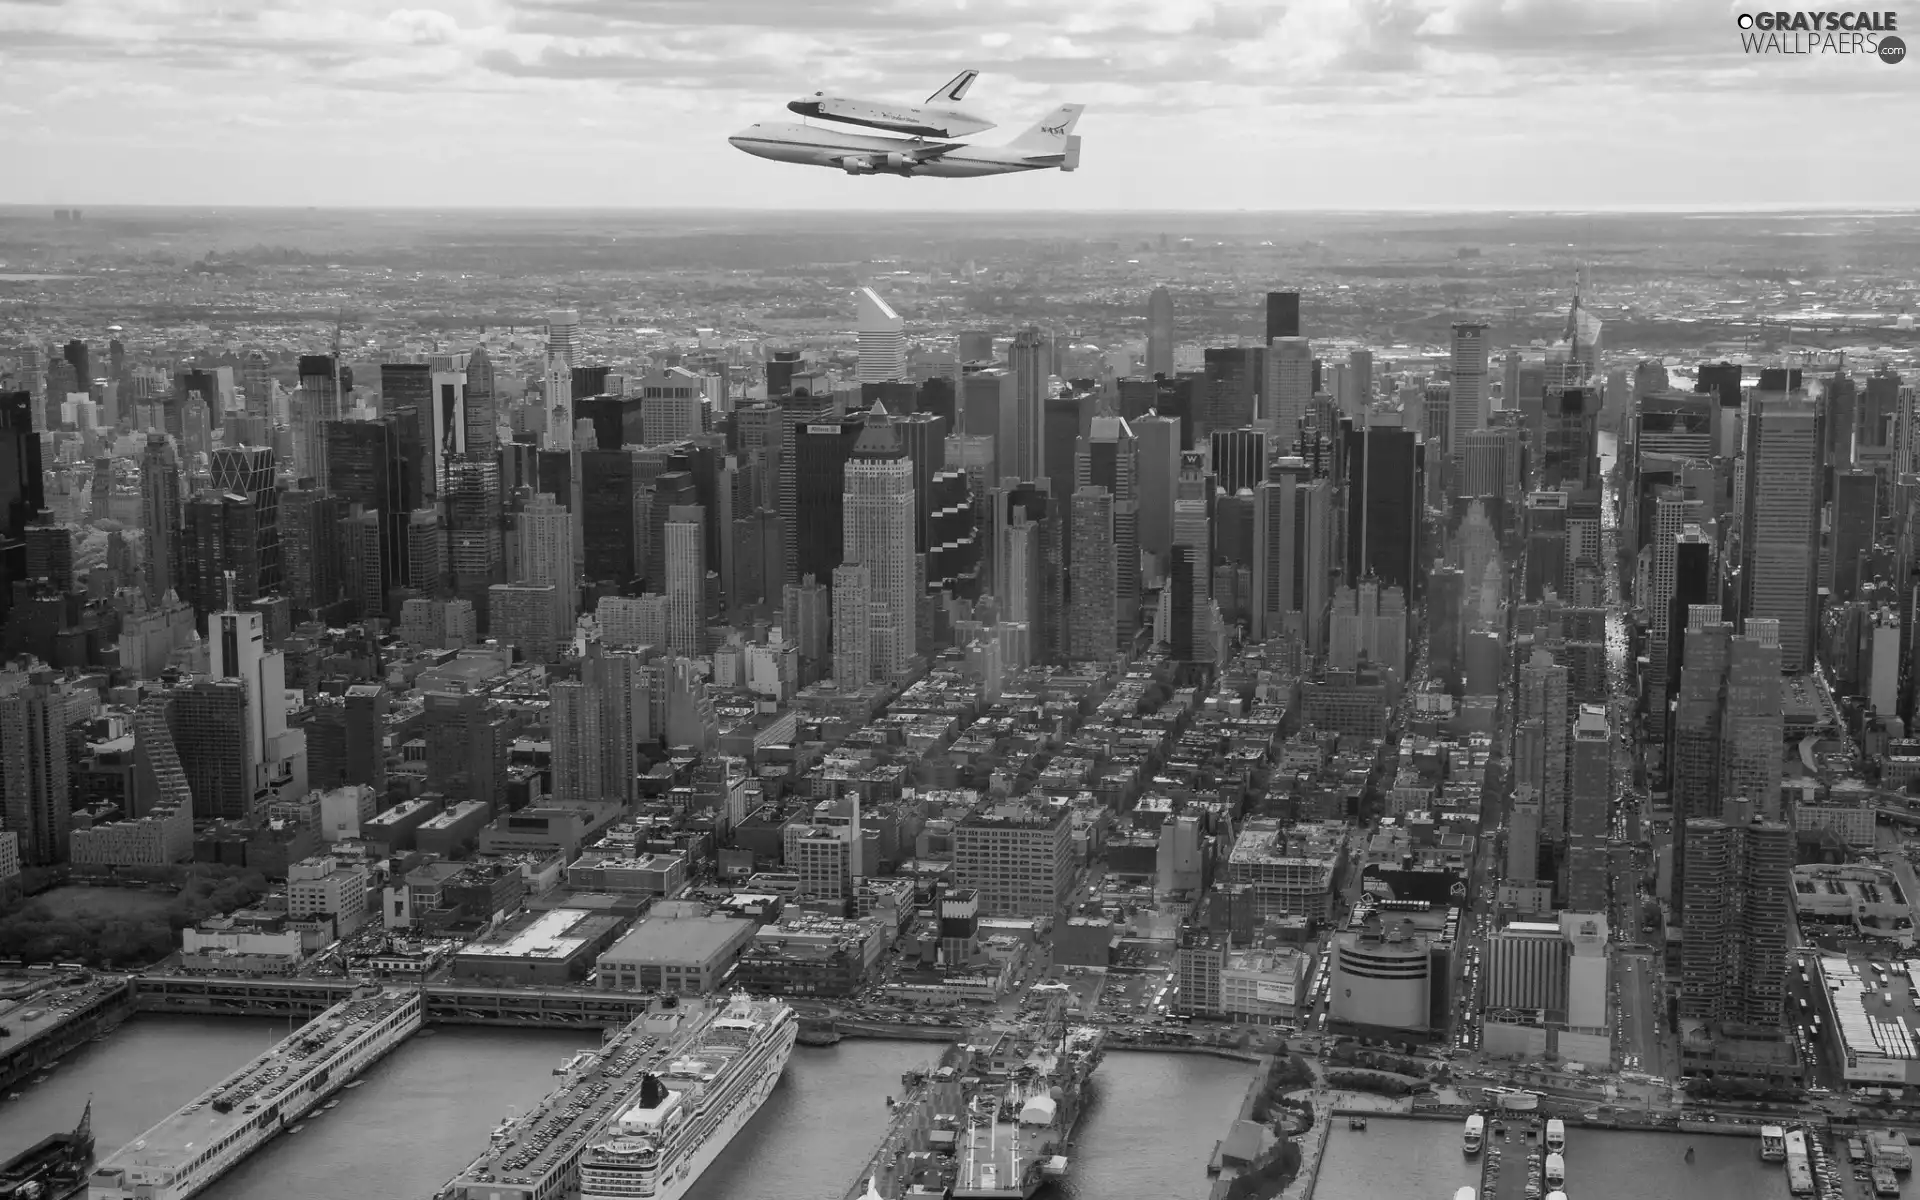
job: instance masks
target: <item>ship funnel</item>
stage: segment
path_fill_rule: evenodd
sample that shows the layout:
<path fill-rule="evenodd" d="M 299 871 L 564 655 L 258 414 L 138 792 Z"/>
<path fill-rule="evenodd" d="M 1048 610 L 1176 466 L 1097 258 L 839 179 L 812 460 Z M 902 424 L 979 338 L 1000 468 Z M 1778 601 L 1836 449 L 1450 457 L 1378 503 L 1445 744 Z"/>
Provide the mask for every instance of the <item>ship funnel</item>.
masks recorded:
<path fill-rule="evenodd" d="M 669 1091 L 657 1076 L 648 1073 L 643 1080 L 639 1098 L 640 1107 L 648 1109 L 658 1108 L 667 1098 Z"/>

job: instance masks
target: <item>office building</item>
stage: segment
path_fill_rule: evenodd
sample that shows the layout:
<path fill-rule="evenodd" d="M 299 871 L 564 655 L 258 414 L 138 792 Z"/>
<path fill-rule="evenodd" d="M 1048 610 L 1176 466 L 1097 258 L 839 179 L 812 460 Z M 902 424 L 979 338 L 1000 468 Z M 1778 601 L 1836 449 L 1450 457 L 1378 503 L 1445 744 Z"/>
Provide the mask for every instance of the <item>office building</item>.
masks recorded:
<path fill-rule="evenodd" d="M 1049 344 L 1039 328 L 1027 327 L 1017 332 L 1009 353 L 1009 374 L 1013 386 L 1001 391 L 1001 408 L 996 450 L 996 466 L 1002 476 L 1013 476 L 1025 482 L 1045 478 L 1045 403 L 1051 392 Z"/>
<path fill-rule="evenodd" d="M 1265 339 L 1268 346 L 1281 339 L 1302 337 L 1300 315 L 1300 294 L 1296 292 L 1267 292 L 1265 299 Z"/>
<path fill-rule="evenodd" d="M 872 574 L 864 564 L 848 563 L 836 568 L 833 574 L 832 603 L 832 645 L 834 682 L 841 690 L 857 690 L 874 680 Z"/>
<path fill-rule="evenodd" d="M 1417 598 L 1424 590 L 1422 538 L 1425 457 L 1423 446 L 1414 430 L 1382 425 L 1361 427 L 1343 421 L 1342 430 L 1347 499 L 1345 573 L 1350 584 L 1371 576 L 1384 587 L 1398 587 L 1410 598 Z"/>
<path fill-rule="evenodd" d="M 1146 372 L 1149 377 L 1173 374 L 1175 332 L 1175 315 L 1170 294 L 1165 287 L 1156 287 L 1148 298 L 1147 316 Z"/>
<path fill-rule="evenodd" d="M 1795 674 L 1811 670 L 1816 644 L 1817 571 L 1823 479 L 1821 413 L 1815 404 L 1801 396 L 1756 391 L 1750 407 L 1744 473 L 1745 488 L 1740 592 L 1742 617 L 1778 621 L 1782 669 Z"/>
<path fill-rule="evenodd" d="M 1465 450 L 1467 433 L 1487 426 L 1489 413 L 1487 325 L 1474 323 L 1455 323 L 1452 328 L 1448 410 L 1449 414 L 1444 452 L 1449 455 Z"/>
<path fill-rule="evenodd" d="M 181 480 L 178 460 L 171 442 L 164 433 L 149 433 L 141 462 L 142 526 L 146 548 L 145 593 L 150 607 L 158 607 L 170 591 L 175 591 L 181 583 L 181 540 L 183 523 Z"/>
<path fill-rule="evenodd" d="M 1306 419 L 1313 397 L 1313 358 L 1310 342 L 1305 338 L 1289 336 L 1271 339 L 1266 347 L 1262 423 L 1281 452 L 1292 452 L 1301 425 Z"/>
<path fill-rule="evenodd" d="M 1606 706 L 1585 704 L 1580 705 L 1573 727 L 1569 759 L 1568 830 L 1565 907 L 1577 912 L 1608 912 L 1610 861 L 1608 845 L 1612 816 L 1611 768 L 1613 744 Z"/>
<path fill-rule="evenodd" d="M 906 379 L 906 363 L 904 323 L 895 310 L 870 287 L 862 287 L 856 292 L 858 361 L 855 376 L 862 384 Z"/>
<path fill-rule="evenodd" d="M 547 638 L 557 639 L 568 635 L 578 609 L 578 583 L 573 567 L 572 539 L 575 530 L 569 513 L 549 495 L 536 493 L 513 518 L 514 547 L 510 559 L 512 584 L 525 588 L 548 588 L 550 607 L 546 622 Z M 497 587 L 490 590 L 489 606 L 501 594 Z M 495 636 L 503 636 L 495 625 Z"/>
<path fill-rule="evenodd" d="M 1204 349 L 1203 395 L 1200 411 L 1195 414 L 1194 438 L 1201 443 L 1215 430 L 1236 429 L 1255 425 L 1259 415 L 1259 399 L 1263 381 L 1265 349 L 1258 347 L 1227 347 Z"/>
<path fill-rule="evenodd" d="M 1072 819 L 1066 808 L 1032 809 L 1009 805 L 964 817 L 953 829 L 954 878 L 958 887 L 977 892 L 981 916 L 1054 917 L 1065 899 L 1073 879 Z"/>
<path fill-rule="evenodd" d="M 670 508 L 665 526 L 665 593 L 667 597 L 667 648 L 672 654 L 692 658 L 704 653 L 706 614 L 705 510 L 699 505 L 677 505 Z"/>
<path fill-rule="evenodd" d="M 874 649 L 871 669 L 879 679 L 899 679 L 909 672 L 916 655 L 917 606 L 920 593 L 914 554 L 916 515 L 912 464 L 884 406 L 877 404 L 868 413 L 845 469 L 842 542 L 845 561 L 867 569 Z"/>

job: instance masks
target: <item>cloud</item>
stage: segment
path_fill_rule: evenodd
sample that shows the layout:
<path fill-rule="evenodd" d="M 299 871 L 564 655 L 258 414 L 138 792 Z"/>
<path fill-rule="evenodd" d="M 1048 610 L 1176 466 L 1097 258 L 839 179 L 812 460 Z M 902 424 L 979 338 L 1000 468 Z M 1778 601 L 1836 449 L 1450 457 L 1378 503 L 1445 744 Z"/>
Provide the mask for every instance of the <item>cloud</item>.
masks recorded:
<path fill-rule="evenodd" d="M 0 152 L 42 126 L 69 140 L 33 138 L 41 170 L 0 178 L 0 202 L 39 177 L 141 183 L 147 199 L 172 202 L 556 203 L 1029 203 L 1271 206 L 1310 196 L 1320 206 L 1549 200 L 1579 175 L 1581 188 L 1653 204 L 1706 154 L 1755 144 L 1818 145 L 1833 158 L 1875 162 L 1875 194 L 1920 194 L 1920 167 L 1833 106 L 1912 96 L 1920 74 L 1867 59 L 1761 59 L 1742 55 L 1730 0 L 1088 0 L 1062 5 L 1018 0 L 257 0 L 0 0 L 0 109 L 30 118 L 0 123 Z M 819 89 L 907 99 L 921 97 L 962 65 L 984 72 L 967 104 L 1014 130 L 1062 99 L 1088 103 L 1082 170 L 1072 178 L 936 183 L 854 180 L 764 164 L 725 149 L 726 132 L 783 113 L 786 98 Z M 223 150 L 266 165 L 220 178 L 187 168 L 178 153 L 218 127 Z M 1767 198 L 1765 174 L 1710 173 L 1730 201 Z M 273 169 L 292 156 L 341 164 L 331 173 Z M 1804 173 L 1837 192 L 1858 184 L 1860 173 Z M 1539 168 L 1548 154 L 1570 162 L 1557 179 Z M 125 169 L 90 170 L 104 150 Z"/>

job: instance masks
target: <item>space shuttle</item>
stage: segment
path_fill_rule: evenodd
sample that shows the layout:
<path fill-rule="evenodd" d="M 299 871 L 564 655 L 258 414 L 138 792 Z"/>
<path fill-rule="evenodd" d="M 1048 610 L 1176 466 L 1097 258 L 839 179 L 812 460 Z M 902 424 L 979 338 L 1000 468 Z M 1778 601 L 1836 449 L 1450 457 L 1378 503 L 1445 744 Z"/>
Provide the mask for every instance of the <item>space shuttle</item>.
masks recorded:
<path fill-rule="evenodd" d="M 994 123 L 953 107 L 960 103 L 980 72 L 967 68 L 917 105 L 818 93 L 788 102 L 788 110 L 801 115 L 847 124 L 859 125 L 924 138 L 953 138 L 994 128 Z"/>

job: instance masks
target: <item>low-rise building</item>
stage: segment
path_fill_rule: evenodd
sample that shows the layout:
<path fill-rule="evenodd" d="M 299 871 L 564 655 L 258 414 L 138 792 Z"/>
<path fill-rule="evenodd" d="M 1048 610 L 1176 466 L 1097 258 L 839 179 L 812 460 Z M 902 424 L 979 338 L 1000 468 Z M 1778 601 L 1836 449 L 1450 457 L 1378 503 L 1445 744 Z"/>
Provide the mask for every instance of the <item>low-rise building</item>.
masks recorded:
<path fill-rule="evenodd" d="M 686 883 L 687 863 L 685 853 L 660 853 L 631 856 L 615 852 L 587 851 L 567 867 L 567 881 L 570 888 L 611 893 L 641 893 L 659 896 L 674 896 Z"/>
<path fill-rule="evenodd" d="M 315 856 L 290 865 L 288 880 L 288 916 L 299 921 L 323 914 L 332 916 L 337 936 L 343 937 L 357 930 L 366 921 L 369 880 L 367 869 L 356 864 L 344 863 L 327 856 Z"/>
<path fill-rule="evenodd" d="M 790 913 L 779 923 L 756 930 L 736 969 L 735 982 L 750 991 L 793 996 L 847 996 L 861 989 L 889 941 L 879 922 Z"/>
<path fill-rule="evenodd" d="M 459 979 L 538 984 L 564 984 L 584 979 L 598 956 L 614 941 L 626 923 L 620 918 L 578 909 L 561 908 L 537 914 L 529 921 L 516 923 L 461 948 L 454 956 L 453 973 Z"/>
<path fill-rule="evenodd" d="M 703 995 L 716 991 L 754 935 L 756 922 L 717 914 L 692 914 L 658 910 L 637 920 L 622 938 L 599 956 L 596 977 L 601 990 L 638 991 L 663 991 L 687 995 Z"/>

